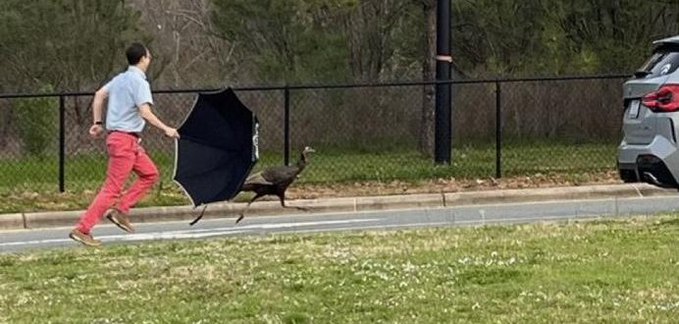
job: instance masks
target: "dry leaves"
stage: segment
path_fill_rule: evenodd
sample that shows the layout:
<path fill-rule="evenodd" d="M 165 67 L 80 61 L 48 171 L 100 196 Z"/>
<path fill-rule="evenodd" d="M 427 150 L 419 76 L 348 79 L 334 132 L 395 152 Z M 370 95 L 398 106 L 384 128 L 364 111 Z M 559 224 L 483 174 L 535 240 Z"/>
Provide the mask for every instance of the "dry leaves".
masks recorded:
<path fill-rule="evenodd" d="M 539 173 L 529 177 L 525 176 L 517 177 L 507 177 L 499 179 L 490 178 L 478 179 L 457 179 L 453 178 L 422 181 L 415 183 L 401 181 L 381 182 L 359 182 L 344 184 L 326 184 L 322 185 L 306 184 L 294 184 L 288 190 L 286 196 L 292 199 L 314 199 L 318 198 L 405 194 L 451 192 L 508 189 L 539 188 L 567 186 L 576 186 L 594 184 L 609 184 L 622 183 L 616 170 L 607 172 L 595 173 L 576 176 L 560 174 L 547 175 Z"/>

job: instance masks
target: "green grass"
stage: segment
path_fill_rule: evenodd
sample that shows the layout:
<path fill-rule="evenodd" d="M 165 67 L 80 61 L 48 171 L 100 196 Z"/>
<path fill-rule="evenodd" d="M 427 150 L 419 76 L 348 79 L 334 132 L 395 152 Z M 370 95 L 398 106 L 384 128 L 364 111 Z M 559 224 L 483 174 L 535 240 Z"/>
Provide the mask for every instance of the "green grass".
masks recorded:
<path fill-rule="evenodd" d="M 309 165 L 295 185 L 331 186 L 361 182 L 387 183 L 396 180 L 415 184 L 422 181 L 440 179 L 484 179 L 495 176 L 495 147 L 486 145 L 467 144 L 454 148 L 452 165 L 436 165 L 416 151 L 403 149 L 350 151 L 346 149 L 318 147 Z M 104 154 L 70 156 L 66 162 L 65 179 L 67 193 L 58 193 L 58 169 L 56 157 L 40 159 L 28 158 L 21 160 L 0 160 L 0 198 L 4 203 L 0 203 L 0 212 L 25 212 L 45 210 L 68 210 L 85 208 L 104 180 L 107 160 Z M 555 175 L 576 182 L 615 170 L 615 146 L 608 144 L 577 144 L 539 142 L 530 144 L 513 144 L 505 146 L 502 153 L 503 159 L 502 169 L 504 178 L 541 175 Z M 140 203 L 139 207 L 154 205 L 180 205 L 190 203 L 177 185 L 171 181 L 175 160 L 172 155 L 152 152 L 152 157 L 161 171 L 162 181 L 146 199 Z M 267 166 L 283 164 L 281 154 L 263 153 L 254 171 L 258 171 Z M 297 155 L 292 155 L 292 162 L 296 161 Z"/>
<path fill-rule="evenodd" d="M 100 249 L 78 248 L 0 256 L 0 322 L 16 323 L 51 322 L 88 323 L 370 323 L 378 322 L 401 323 L 587 323 L 674 322 L 679 308 L 679 259 L 676 252 L 676 239 L 679 234 L 679 216 L 555 225 L 532 225 L 499 227 L 308 235 L 277 235 L 260 238 L 220 239 L 106 246 Z"/>
<path fill-rule="evenodd" d="M 306 183 L 347 182 L 369 180 L 418 180 L 442 177 L 485 177 L 494 176 L 496 155 L 494 146 L 464 146 L 454 149 L 452 165 L 446 166 L 438 166 L 415 150 L 391 150 L 384 152 L 355 152 L 334 149 L 318 150 L 300 181 Z M 519 145 L 504 147 L 502 154 L 502 163 L 503 175 L 508 176 L 555 172 L 574 173 L 610 170 L 615 168 L 615 146 L 602 144 L 587 144 L 575 145 L 548 143 L 531 145 Z M 58 187 L 58 167 L 56 157 L 40 159 L 0 160 L 0 191 L 18 187 L 47 189 Z M 82 155 L 69 157 L 66 162 L 65 180 L 67 189 L 94 189 L 100 185 L 106 170 L 106 157 L 102 154 Z M 159 167 L 165 182 L 170 182 L 173 170 L 173 155 L 154 153 L 152 157 Z M 283 163 L 280 154 L 268 154 L 264 153 L 256 166 L 255 171 L 264 167 Z M 294 155 L 292 162 L 298 157 Z"/>
<path fill-rule="evenodd" d="M 494 177 L 496 169 L 496 154 L 495 147 L 466 145 L 453 149 L 452 164 L 448 166 L 436 166 L 430 159 L 422 157 L 420 153 L 410 150 L 396 150 L 383 153 L 351 153 L 344 151 L 332 151 L 317 154 L 303 181 L 312 182 L 326 182 L 372 180 L 384 181 L 395 180 L 412 181 L 436 178 L 481 178 Z M 583 144 L 577 145 L 558 143 L 543 143 L 504 146 L 502 153 L 502 162 L 503 176 L 532 175 L 536 173 L 568 173 L 572 174 L 615 169 L 616 155 L 616 145 L 598 144 Z"/>

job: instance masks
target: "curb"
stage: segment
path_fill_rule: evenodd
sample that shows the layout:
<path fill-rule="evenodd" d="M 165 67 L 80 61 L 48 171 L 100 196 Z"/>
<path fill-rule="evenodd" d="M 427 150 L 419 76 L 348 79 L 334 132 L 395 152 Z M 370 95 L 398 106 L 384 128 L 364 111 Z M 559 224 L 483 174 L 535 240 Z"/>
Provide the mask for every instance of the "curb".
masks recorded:
<path fill-rule="evenodd" d="M 430 207 L 444 207 L 506 203 L 534 202 L 554 200 L 601 199 L 677 195 L 677 190 L 661 188 L 647 184 L 638 183 L 634 184 L 604 185 L 519 189 L 493 190 L 467 192 L 356 197 L 325 198 L 290 201 L 289 206 L 306 207 L 315 212 L 354 212 L 376 210 L 415 208 Z M 4 214 L 0 215 L 0 230 L 32 229 L 67 226 L 74 226 L 84 211 L 67 211 L 65 212 L 44 212 Z M 166 207 L 151 207 L 134 209 L 132 215 L 135 223 L 148 223 L 170 221 L 191 221 L 200 213 L 202 207 L 194 208 L 190 206 L 171 206 Z M 299 213 L 295 208 L 283 209 L 278 201 L 262 201 L 252 204 L 245 217 Z M 209 205 L 204 215 L 204 219 L 235 217 L 247 204 L 222 202 Z"/>

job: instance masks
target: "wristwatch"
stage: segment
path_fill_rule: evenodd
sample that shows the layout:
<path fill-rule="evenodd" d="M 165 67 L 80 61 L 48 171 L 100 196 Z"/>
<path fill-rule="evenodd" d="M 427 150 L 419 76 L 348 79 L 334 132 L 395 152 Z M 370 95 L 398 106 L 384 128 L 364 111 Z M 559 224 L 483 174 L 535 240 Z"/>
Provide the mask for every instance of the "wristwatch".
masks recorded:
<path fill-rule="evenodd" d="M 101 121 L 96 121 L 95 120 L 94 125 L 103 125 L 103 122 Z"/>

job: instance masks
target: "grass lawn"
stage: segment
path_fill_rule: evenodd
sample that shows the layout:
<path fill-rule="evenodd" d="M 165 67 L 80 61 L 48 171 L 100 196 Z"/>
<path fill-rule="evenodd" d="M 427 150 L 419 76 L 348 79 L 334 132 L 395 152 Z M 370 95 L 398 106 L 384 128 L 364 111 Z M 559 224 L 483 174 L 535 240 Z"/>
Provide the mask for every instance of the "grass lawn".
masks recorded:
<path fill-rule="evenodd" d="M 378 322 L 419 323 L 477 323 L 674 322 L 679 309 L 679 258 L 677 254 L 679 215 L 558 225 L 552 224 L 495 227 L 307 235 L 278 235 L 259 238 L 220 239 L 105 246 L 100 249 L 79 248 L 0 256 L 0 322 L 17 323 L 49 322 L 102 323 L 368 323 Z"/>
<path fill-rule="evenodd" d="M 311 185 L 316 188 L 361 182 L 386 183 L 393 181 L 401 181 L 413 184 L 420 182 L 441 179 L 487 179 L 495 176 L 495 150 L 493 146 L 469 144 L 454 149 L 452 165 L 434 165 L 431 160 L 423 157 L 416 151 L 401 149 L 362 151 L 357 152 L 344 149 L 318 148 L 309 165 L 300 178 L 293 186 Z M 0 212 L 26 212 L 42 210 L 65 210 L 85 208 L 101 185 L 105 174 L 106 160 L 105 155 L 80 155 L 69 157 L 66 163 L 65 179 L 66 193 L 58 193 L 58 168 L 56 158 L 13 160 L 0 161 L 0 200 L 4 201 L 0 206 Z M 615 171 L 615 145 L 605 144 L 574 144 L 538 142 L 530 144 L 510 144 L 505 146 L 502 152 L 503 160 L 502 166 L 504 178 L 544 175 L 562 176 L 571 182 Z M 155 205 L 172 205 L 189 204 L 188 200 L 178 186 L 172 182 L 174 157 L 167 154 L 152 153 L 153 157 L 161 170 L 162 182 L 140 206 Z M 258 171 L 265 167 L 282 163 L 281 154 L 268 153 L 263 155 L 253 171 Z M 293 154 L 292 161 L 296 160 L 297 156 Z"/>
<path fill-rule="evenodd" d="M 452 165 L 437 165 L 414 150 L 402 149 L 383 151 L 354 152 L 344 149 L 320 149 L 312 156 L 310 164 L 300 181 L 307 183 L 346 182 L 368 180 L 417 180 L 441 177 L 495 177 L 496 157 L 495 147 L 486 145 L 468 145 L 454 149 Z M 569 144 L 540 142 L 531 144 L 509 145 L 502 150 L 502 163 L 503 175 L 508 176 L 555 172 L 571 173 L 610 170 L 615 168 L 616 146 L 608 144 Z M 19 187 L 45 189 L 58 187 L 58 162 L 56 157 L 47 157 L 42 159 L 28 158 L 21 160 L 0 160 L 0 190 Z M 67 189 L 95 188 L 100 185 L 106 168 L 106 156 L 102 154 L 70 156 L 66 161 L 65 180 Z M 171 180 L 174 164 L 174 155 L 151 152 L 152 158 L 157 163 L 166 183 Z M 281 154 L 264 153 L 255 167 L 255 171 L 268 166 L 282 164 Z M 295 162 L 298 155 L 291 155 L 291 161 Z"/>

